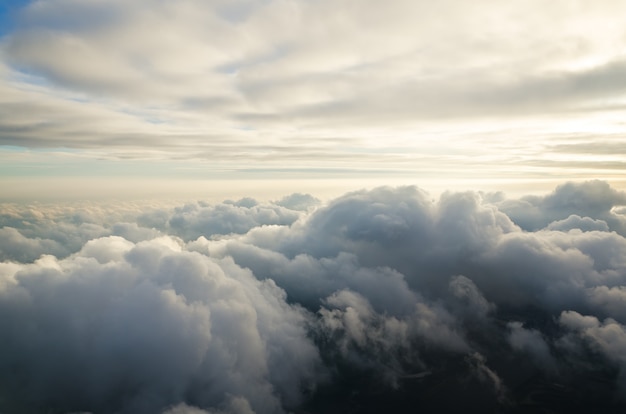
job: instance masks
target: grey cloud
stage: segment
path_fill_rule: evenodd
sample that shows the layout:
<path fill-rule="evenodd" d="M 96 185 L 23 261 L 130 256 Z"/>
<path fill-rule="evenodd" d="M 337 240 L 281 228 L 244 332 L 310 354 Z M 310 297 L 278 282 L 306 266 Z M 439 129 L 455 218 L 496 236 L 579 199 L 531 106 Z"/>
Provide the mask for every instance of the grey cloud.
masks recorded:
<path fill-rule="evenodd" d="M 245 398 L 241 397 L 231 397 L 222 409 L 214 410 L 205 410 L 182 403 L 168 409 L 161 414 L 254 414 L 254 412 Z"/>
<path fill-rule="evenodd" d="M 111 226 L 111 231 L 112 235 L 120 236 L 130 241 L 134 242 L 138 242 L 143 240 L 147 240 L 156 238 L 161 235 L 159 231 L 153 228 L 149 228 L 141 227 L 136 223 L 125 223 L 117 223 Z"/>
<path fill-rule="evenodd" d="M 540 367 L 547 370 L 554 370 L 556 366 L 550 351 L 550 349 L 544 338 L 540 332 L 534 329 L 528 329 L 524 328 L 523 324 L 519 322 L 509 322 L 508 326 L 510 330 L 508 341 L 512 348 L 518 351 L 528 352 Z"/>
<path fill-rule="evenodd" d="M 621 134 L 616 137 L 617 142 L 611 141 L 592 140 L 591 137 L 572 137 L 572 140 L 579 141 L 579 142 L 564 144 L 558 144 L 549 147 L 551 150 L 557 153 L 582 154 L 618 155 L 623 155 L 626 151 L 626 149 L 623 143 L 619 141 Z"/>
<path fill-rule="evenodd" d="M 382 11 L 376 2 L 325 1 L 317 2 L 246 1 L 237 3 L 184 1 L 173 4 L 157 1 L 94 3 L 58 0 L 26 4 L 18 26 L 3 37 L 0 87 L 7 98 L 0 103 L 4 116 L 0 123 L 4 143 L 32 147 L 115 148 L 119 151 L 147 145 L 166 157 L 222 153 L 232 160 L 241 160 L 241 153 L 252 154 L 251 160 L 263 159 L 266 154 L 255 150 L 260 138 L 272 136 L 270 147 L 281 148 L 295 138 L 302 143 L 311 131 L 320 135 L 337 134 L 365 143 L 363 131 L 353 125 L 387 131 L 389 120 L 398 125 L 420 126 L 418 121 L 441 118 L 528 117 L 536 120 L 548 113 L 570 119 L 572 110 L 604 111 L 613 108 L 597 104 L 622 94 L 624 62 L 612 46 L 622 41 L 623 33 L 618 18 L 622 5 L 556 3 L 538 14 L 531 3 L 517 2 L 502 4 L 445 2 L 435 6 L 421 2 L 399 1 Z M 245 143 L 238 151 L 226 151 L 217 144 L 243 137 Z M 332 142 L 332 150 L 321 153 L 330 159 L 341 147 Z M 292 145 L 286 145 L 287 153 L 303 154 Z M 596 25 L 612 29 L 600 31 L 591 30 Z"/>
<path fill-rule="evenodd" d="M 327 298 L 319 312 L 321 319 L 321 334 L 336 343 L 342 355 L 358 365 L 362 364 L 378 373 L 387 381 L 396 384 L 400 377 L 406 375 L 406 367 L 423 366 L 418 351 L 413 344 L 424 341 L 431 347 L 437 347 L 453 353 L 462 353 L 468 350 L 468 346 L 454 325 L 454 318 L 441 307 L 432 306 L 419 302 L 415 304 L 414 313 L 405 318 L 398 318 L 376 312 L 365 297 L 348 290 L 340 290 Z"/>
<path fill-rule="evenodd" d="M 488 302 L 476 286 L 473 281 L 462 275 L 458 275 L 451 278 L 449 285 L 450 291 L 454 298 L 458 300 L 461 304 L 461 315 L 470 318 L 484 319 L 488 314 L 489 312 L 494 310 L 494 305 Z"/>
<path fill-rule="evenodd" d="M 626 79 L 623 75 L 625 66 L 624 60 L 614 60 L 589 69 L 574 71 L 565 71 L 553 73 L 542 73 L 515 80 L 507 84 L 488 86 L 483 85 L 470 93 L 468 103 L 477 101 L 495 109 L 500 105 L 505 112 L 511 110 L 518 112 L 554 110 L 558 108 L 565 111 L 576 109 L 594 98 L 603 97 L 619 96 L 626 85 Z"/>
<path fill-rule="evenodd" d="M 567 231 L 576 229 L 582 231 L 609 231 L 608 224 L 602 220 L 596 220 L 589 217 L 583 217 L 573 214 L 566 219 L 554 221 L 545 228 L 549 230 Z"/>
<path fill-rule="evenodd" d="M 563 311 L 559 319 L 560 324 L 576 333 L 584 340 L 591 344 L 593 348 L 599 351 L 609 359 L 618 363 L 621 371 L 621 392 L 626 388 L 626 376 L 623 371 L 626 370 L 626 327 L 612 319 L 608 318 L 602 322 L 594 316 L 586 316 L 574 311 Z"/>
<path fill-rule="evenodd" d="M 445 193 L 437 199 L 414 187 L 384 188 L 350 193 L 321 206 L 312 196 L 295 195 L 267 204 L 248 198 L 213 205 L 201 201 L 171 208 L 157 205 L 113 208 L 93 206 L 80 208 L 4 206 L 2 232 L 20 236 L 27 263 L 0 263 L 0 323 L 4 337 L 0 355 L 1 409 L 40 411 L 145 412 L 340 412 L 352 405 L 359 412 L 375 412 L 392 406 L 396 412 L 407 412 L 418 404 L 431 413 L 439 407 L 513 412 L 533 400 L 547 409 L 583 412 L 593 406 L 618 413 L 624 405 L 615 399 L 614 386 L 621 386 L 624 369 L 623 340 L 626 239 L 617 231 L 624 195 L 602 182 L 566 183 L 547 196 L 513 199 L 470 192 Z M 440 392 L 457 397 L 442 404 Z"/>
<path fill-rule="evenodd" d="M 321 204 L 321 201 L 309 194 L 294 193 L 290 195 L 286 196 L 279 200 L 275 202 L 278 205 L 294 210 L 307 210 L 317 206 Z"/>
<path fill-rule="evenodd" d="M 572 215 L 605 221 L 611 230 L 626 235 L 626 217 L 611 210 L 615 207 L 626 204 L 626 194 L 610 187 L 606 182 L 597 180 L 580 183 L 569 183 L 558 186 L 552 193 L 542 197 L 536 196 L 523 198 L 519 200 L 506 200 L 498 204 L 498 208 L 509 216 L 517 224 L 525 230 L 536 230 L 546 226 L 553 221 L 564 220 Z"/>
<path fill-rule="evenodd" d="M 486 358 L 478 352 L 474 352 L 467 357 L 468 363 L 472 368 L 474 373 L 480 380 L 489 384 L 493 389 L 498 399 L 503 402 L 506 402 L 506 395 L 507 391 L 501 379 L 496 372 L 493 371 L 486 363 Z"/>
<path fill-rule="evenodd" d="M 410 313 L 417 296 L 410 291 L 402 274 L 390 268 L 371 268 L 362 266 L 355 255 L 341 252 L 337 257 L 318 259 L 309 255 L 302 254 L 290 259 L 279 253 L 244 244 L 228 242 L 223 250 L 218 247 L 212 248 L 210 243 L 208 249 L 213 256 L 230 255 L 241 265 L 253 269 L 258 278 L 270 278 L 286 288 L 290 299 L 301 303 L 314 310 L 319 306 L 320 300 L 338 290 L 351 289 L 358 293 L 365 295 L 378 312 L 388 312 L 396 316 Z"/>
<path fill-rule="evenodd" d="M 402 303 L 418 305 L 449 322 L 424 323 L 436 338 L 436 326 L 448 326 L 472 350 L 499 360 L 492 350 L 507 344 L 519 352 L 518 358 L 532 360 L 526 371 L 539 370 L 548 378 L 564 378 L 572 369 L 563 360 L 552 357 L 550 341 L 560 340 L 554 320 L 564 308 L 619 318 L 623 317 L 619 304 L 625 271 L 624 238 L 604 225 L 614 205 L 622 202 L 622 195 L 601 182 L 562 185 L 550 197 L 529 199 L 538 205 L 536 218 L 547 229 L 534 232 L 521 230 L 501 211 L 520 201 L 496 198 L 489 202 L 474 193 L 444 194 L 437 202 L 415 188 L 385 188 L 348 194 L 317 210 L 288 227 L 257 228 L 233 240 L 205 241 L 203 249 L 218 257 L 232 256 L 237 263 L 253 270 L 257 277 L 272 279 L 286 290 L 289 299 L 315 309 L 320 299 L 330 295 L 323 303 L 323 320 L 347 358 L 380 367 L 379 357 L 362 352 L 362 348 L 383 346 L 378 340 L 387 320 L 378 315 L 382 311 L 399 326 L 413 327 L 413 341 L 419 341 L 418 322 Z M 402 363 L 393 357 L 393 364 L 377 369 L 390 378 L 400 378 Z M 510 368 L 499 365 L 498 372 L 505 372 L 500 381 L 520 381 L 509 376 Z M 420 366 L 432 367 L 433 361 L 421 357 L 429 352 L 420 346 Z M 495 379 L 477 365 L 470 364 L 480 377 Z M 567 209 L 584 213 L 587 219 L 571 215 Z M 445 304 L 440 314 L 433 302 Z M 396 342 L 400 347 L 408 340 L 403 337 Z M 396 292 L 387 298 L 382 290 Z M 496 389 L 499 381 L 487 380 Z M 562 221 L 553 222 L 560 214 Z M 566 386 L 579 387 L 575 382 Z"/>
<path fill-rule="evenodd" d="M 172 213 L 159 210 L 150 211 L 140 216 L 138 220 L 141 225 L 155 228 L 175 234 L 187 240 L 193 240 L 201 236 L 210 237 L 214 235 L 226 235 L 234 233 L 245 233 L 253 228 L 263 225 L 288 225 L 294 222 L 301 215 L 297 211 L 275 204 L 259 204 L 254 200 L 249 198 L 231 202 L 225 202 L 217 205 L 197 204 L 188 204 L 182 207 L 176 207 Z"/>
<path fill-rule="evenodd" d="M 620 275 L 624 272 L 623 237 L 613 233 L 595 231 L 567 233 L 546 231 L 533 233 L 522 232 L 495 206 L 482 203 L 475 194 L 446 194 L 436 203 L 415 189 L 405 188 L 399 190 L 385 189 L 349 194 L 314 212 L 310 217 L 295 223 L 288 229 L 256 229 L 236 241 L 215 245 L 215 255 L 231 255 L 240 263 L 254 270 L 258 276 L 274 278 L 299 300 L 304 300 L 306 292 L 316 291 L 322 298 L 332 289 L 347 288 L 360 290 L 365 284 L 349 282 L 350 278 L 342 277 L 329 284 L 327 278 L 317 279 L 306 274 L 325 274 L 326 270 L 319 263 L 332 263 L 349 257 L 342 253 L 353 253 L 356 267 L 393 269 L 410 288 L 426 296 L 445 297 L 452 275 L 460 273 L 472 284 L 466 283 L 467 295 L 475 289 L 473 306 L 485 309 L 479 298 L 496 304 L 521 305 L 541 300 L 545 306 L 557 308 L 567 303 L 582 306 L 587 301 L 585 292 L 580 286 L 592 287 L 598 283 L 613 286 L 620 283 Z M 606 217 L 615 201 L 621 202 L 620 194 L 600 183 L 581 184 L 583 192 L 596 186 L 601 188 L 597 200 L 588 194 L 586 199 L 575 198 L 572 209 L 584 210 L 588 215 Z M 549 223 L 557 213 L 562 215 L 567 213 L 567 201 L 560 200 L 562 189 L 557 189 L 558 197 L 552 196 L 553 207 L 545 207 L 547 220 L 537 208 L 537 216 Z M 506 208 L 516 200 L 498 202 Z M 575 193 L 578 185 L 564 185 Z M 457 279 L 452 288 L 459 286 L 464 279 Z M 572 227 L 577 221 L 570 218 Z M 601 223 L 596 217 L 592 223 Z M 347 274 L 359 274 L 352 270 Z"/>
<path fill-rule="evenodd" d="M 284 123 L 298 121 L 317 126 L 330 123 L 335 126 L 348 125 L 358 120 L 373 125 L 390 122 L 399 123 L 417 119 L 466 118 L 480 118 L 497 114 L 503 117 L 516 117 L 547 113 L 564 114 L 574 111 L 584 111 L 587 105 L 590 112 L 611 108 L 592 105 L 595 99 L 617 97 L 621 95 L 626 84 L 623 76 L 624 62 L 620 60 L 611 61 L 597 67 L 582 70 L 546 71 L 534 67 L 530 73 L 517 72 L 518 68 L 504 64 L 487 67 L 458 66 L 454 68 L 439 69 L 438 74 L 426 74 L 409 77 L 395 77 L 387 75 L 383 83 L 374 67 L 382 72 L 385 67 L 393 67 L 393 59 L 384 59 L 375 66 L 370 63 L 351 67 L 339 74 L 332 72 L 321 74 L 311 73 L 288 79 L 269 80 L 264 78 L 251 84 L 243 83 L 242 88 L 253 99 L 264 100 L 279 99 L 278 95 L 300 89 L 307 91 L 327 90 L 326 99 L 318 99 L 313 103 L 296 106 L 292 109 L 260 114 L 241 114 L 243 119 Z M 418 60 L 417 71 L 428 64 L 420 61 L 423 56 L 416 52 L 403 57 Z"/>
<path fill-rule="evenodd" d="M 2 239 L 4 243 L 0 243 L 0 257 L 4 260 L 12 260 L 22 262 L 32 262 L 43 254 L 52 254 L 60 258 L 65 257 L 80 250 L 86 242 L 95 238 L 112 235 L 122 236 L 129 240 L 136 242 L 157 237 L 162 234 L 153 229 L 141 227 L 134 223 L 130 223 L 126 220 L 135 220 L 138 212 L 136 207 L 128 205 L 106 206 L 87 205 L 81 206 L 33 206 L 28 209 L 22 210 L 13 205 L 4 205 L 0 217 L 0 231 L 5 235 Z"/>
<path fill-rule="evenodd" d="M 604 309 L 606 313 L 622 323 L 626 323 L 626 286 L 623 285 L 619 286 L 597 286 L 588 290 L 589 301 L 601 309 Z"/>
<path fill-rule="evenodd" d="M 289 225 L 299 218 L 303 211 L 319 202 L 314 197 L 295 194 L 275 203 L 261 204 L 250 198 L 214 204 L 209 204 L 202 202 L 169 209 L 161 207 L 124 205 L 103 207 L 90 205 L 57 207 L 50 209 L 35 207 L 25 211 L 9 205 L 4 205 L 4 212 L 0 216 L 1 231 L 4 235 L 0 244 L 0 258 L 4 260 L 13 260 L 30 263 L 44 253 L 53 254 L 58 257 L 64 257 L 79 250 L 87 241 L 99 237 L 112 235 L 119 236 L 134 242 L 156 238 L 164 233 L 176 235 L 188 240 L 197 238 L 202 235 L 207 237 L 237 233 L 244 233 L 253 228 L 264 225 Z M 289 208 L 290 204 L 297 209 Z"/>
<path fill-rule="evenodd" d="M 0 260 L 12 260 L 26 262 L 33 261 L 45 253 L 59 255 L 64 255 L 68 253 L 66 247 L 54 240 L 37 238 L 33 239 L 28 238 L 21 234 L 17 229 L 9 227 L 2 227 L 0 230 Z"/>
<path fill-rule="evenodd" d="M 335 257 L 341 252 L 354 253 L 363 267 L 390 267 L 402 273 L 410 287 L 427 291 L 447 292 L 449 277 L 453 274 L 465 272 L 462 262 L 472 260 L 495 243 L 500 235 L 517 230 L 516 226 L 504 215 L 491 206 L 482 204 L 476 194 L 445 194 L 436 204 L 424 193 L 414 188 L 407 187 L 396 190 L 389 188 L 381 188 L 368 192 L 353 193 L 337 199 L 325 208 L 317 210 L 305 220 L 296 223 L 272 245 L 260 245 L 269 249 L 279 251 L 289 257 L 305 254 L 319 258 Z M 250 236 L 257 237 L 258 232 L 252 232 Z"/>
<path fill-rule="evenodd" d="M 227 395 L 242 395 L 256 412 L 280 412 L 282 403 L 292 405 L 300 399 L 299 377 L 304 381 L 314 378 L 318 355 L 303 330 L 305 314 L 284 302 L 284 293 L 271 282 L 258 282 L 247 272 L 227 260 L 216 262 L 198 254 L 181 252 L 176 240 L 163 238 L 135 245 L 120 238 L 92 240 L 76 255 L 60 261 L 53 258 L 22 266 L 0 293 L 2 331 L 6 337 L 1 360 L 4 408 L 11 410 L 44 410 L 65 411 L 87 409 L 97 412 L 151 412 L 187 397 L 198 406 L 219 407 L 227 402 Z"/>
<path fill-rule="evenodd" d="M 163 412 L 162 414 L 209 414 L 211 412 L 194 407 L 193 407 L 183 403 L 170 408 Z"/>

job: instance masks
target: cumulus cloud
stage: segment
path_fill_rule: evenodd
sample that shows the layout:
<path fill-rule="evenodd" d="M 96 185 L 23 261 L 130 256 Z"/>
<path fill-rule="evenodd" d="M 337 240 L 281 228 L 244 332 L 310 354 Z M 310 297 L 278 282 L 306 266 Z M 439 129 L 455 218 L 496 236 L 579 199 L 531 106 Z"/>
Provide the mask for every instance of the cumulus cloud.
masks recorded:
<path fill-rule="evenodd" d="M 436 200 L 417 187 L 387 187 L 349 193 L 322 205 L 312 197 L 298 194 L 264 204 L 250 198 L 214 204 L 199 201 L 178 206 L 83 207 L 4 207 L 0 271 L 0 329 L 3 347 L 0 356 L 0 410 L 15 412 L 113 412 L 210 413 L 341 412 L 352 406 L 357 412 L 376 412 L 386 408 L 409 413 L 417 404 L 431 413 L 442 409 L 513 412 L 540 407 L 556 411 L 583 412 L 597 406 L 608 412 L 622 412 L 625 404 L 618 397 L 624 384 L 626 240 L 619 229 L 623 218 L 615 206 L 622 204 L 624 195 L 602 182 L 566 183 L 547 196 L 515 199 L 472 192 L 444 193 Z"/>
<path fill-rule="evenodd" d="M 45 253 L 50 253 L 58 255 L 62 255 L 66 252 L 66 248 L 59 243 L 49 239 L 39 239 L 41 238 L 30 239 L 22 235 L 17 229 L 9 227 L 4 227 L 0 229 L 0 238 L 1 242 L 0 249 L 1 254 L 0 259 L 4 260 L 13 259 L 20 261 L 33 261 Z"/>
<path fill-rule="evenodd" d="M 566 327 L 579 332 L 583 337 L 588 340 L 608 357 L 617 361 L 623 364 L 626 363 L 626 330 L 624 326 L 609 318 L 601 322 L 594 316 L 584 316 L 577 312 L 573 311 L 564 311 L 560 317 L 559 322 Z"/>
<path fill-rule="evenodd" d="M 527 230 L 536 230 L 547 226 L 551 229 L 559 230 L 577 228 L 584 230 L 603 230 L 604 222 L 610 230 L 615 231 L 622 235 L 626 235 L 626 217 L 613 209 L 626 204 L 626 193 L 610 187 L 606 182 L 595 180 L 578 184 L 574 183 L 567 183 L 559 186 L 551 193 L 543 197 L 537 196 L 524 197 L 519 200 L 506 200 L 499 204 L 499 208 L 512 218 L 515 223 Z M 574 225 L 577 220 L 578 227 L 567 227 Z"/>
<path fill-rule="evenodd" d="M 545 228 L 549 230 L 567 231 L 571 230 L 588 231 L 609 231 L 608 225 L 605 221 L 592 219 L 588 217 L 583 217 L 573 214 L 566 219 L 554 221 Z"/>
<path fill-rule="evenodd" d="M 538 330 L 524 328 L 523 324 L 519 322 L 509 322 L 508 326 L 510 330 L 508 341 L 512 348 L 518 351 L 528 352 L 540 367 L 550 370 L 555 368 L 555 364 L 551 355 L 549 347 L 542 335 Z"/>
<path fill-rule="evenodd" d="M 277 205 L 260 205 L 253 199 L 249 198 L 233 202 L 227 202 L 214 206 L 206 206 L 189 204 L 181 208 L 177 208 L 166 224 L 170 231 L 186 240 L 196 239 L 200 236 L 210 237 L 215 234 L 245 233 L 252 228 L 264 225 L 287 225 L 293 223 L 300 216 L 296 211 Z"/>
<path fill-rule="evenodd" d="M 279 412 L 283 403 L 288 406 L 299 402 L 301 387 L 314 378 L 319 355 L 305 333 L 306 314 L 284 302 L 284 292 L 271 281 L 259 282 L 250 273 L 228 260 L 215 261 L 196 253 L 182 251 L 178 240 L 166 237 L 135 244 L 118 237 L 91 240 L 77 253 L 62 260 L 47 255 L 34 263 L 14 267 L 3 287 L 0 298 L 2 331 L 6 340 L 0 361 L 3 401 L 10 401 L 5 409 L 62 412 L 86 409 L 97 412 L 155 412 L 168 405 L 188 401 L 204 407 L 220 407 L 228 403 L 229 395 L 245 399 L 255 412 Z"/>
<path fill-rule="evenodd" d="M 276 204 L 285 207 L 292 210 L 308 210 L 315 207 L 320 205 L 321 201 L 309 194 L 296 193 L 286 196 L 279 200 L 274 203 Z"/>
<path fill-rule="evenodd" d="M 605 308 L 607 313 L 617 320 L 626 323 L 626 286 L 621 285 L 612 287 L 604 286 L 599 286 L 589 289 L 588 293 L 590 302 L 597 306 L 601 309 Z"/>
<path fill-rule="evenodd" d="M 316 205 L 320 201 L 309 195 L 294 194 L 274 203 L 259 203 L 251 198 L 213 204 L 198 202 L 169 207 L 162 205 L 156 206 L 147 202 L 136 205 L 130 203 L 115 205 L 102 205 L 84 204 L 53 206 L 34 206 L 22 210 L 15 205 L 4 204 L 0 213 L 0 232 L 3 236 L 0 240 L 0 260 L 33 261 L 45 253 L 63 257 L 80 250 L 85 243 L 95 238 L 112 235 L 120 236 L 134 243 L 155 238 L 165 234 L 171 234 L 187 240 L 194 240 L 201 236 L 208 238 L 235 233 L 245 233 L 249 230 L 264 225 L 289 225 L 298 219 L 304 210 Z"/>
<path fill-rule="evenodd" d="M 290 225 L 301 215 L 296 210 L 277 204 L 260 204 L 252 198 L 245 198 L 237 201 L 228 201 L 215 205 L 210 205 L 205 203 L 191 204 L 175 208 L 173 213 L 161 210 L 155 210 L 145 213 L 138 218 L 139 224 L 156 228 L 176 235 L 186 240 L 194 240 L 201 236 L 208 238 L 214 235 L 228 235 L 234 233 L 242 234 L 256 227 L 264 225 Z M 288 197 L 284 203 L 289 204 Z"/>
<path fill-rule="evenodd" d="M 476 286 L 473 281 L 466 277 L 461 275 L 452 277 L 449 284 L 449 288 L 453 298 L 450 302 L 453 307 L 456 300 L 460 302 L 461 308 L 459 314 L 470 319 L 473 318 L 480 320 L 484 319 L 490 311 L 494 310 L 494 305 L 488 302 Z"/>

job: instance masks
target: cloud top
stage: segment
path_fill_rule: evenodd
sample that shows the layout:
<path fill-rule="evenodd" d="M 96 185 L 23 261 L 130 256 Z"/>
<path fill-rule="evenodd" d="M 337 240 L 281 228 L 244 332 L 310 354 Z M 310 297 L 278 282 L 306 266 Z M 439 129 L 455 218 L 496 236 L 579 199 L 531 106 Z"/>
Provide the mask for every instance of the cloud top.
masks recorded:
<path fill-rule="evenodd" d="M 263 205 L 250 198 L 213 205 L 201 202 L 173 208 L 129 209 L 111 217 L 103 206 L 32 208 L 5 207 L 3 232 L 10 237 L 0 247 L 5 261 L 0 264 L 0 322 L 4 348 L 0 358 L 1 409 L 14 412 L 227 413 L 338 412 L 351 405 L 361 412 L 373 412 L 385 407 L 406 413 L 419 402 L 427 411 L 458 408 L 516 410 L 529 406 L 580 412 L 595 406 L 617 413 L 624 408 L 619 392 L 624 386 L 624 296 L 626 268 L 626 241 L 620 233 L 623 216 L 613 206 L 623 203 L 624 194 L 599 181 L 559 186 L 551 195 L 513 199 L 484 197 L 477 192 L 446 193 L 436 200 L 414 187 L 384 188 L 350 193 L 311 210 L 312 196 L 295 195 Z M 522 204 L 534 204 L 531 217 L 518 215 Z M 594 194 L 597 202 L 585 203 L 584 194 Z M 441 400 L 441 391 L 456 398 Z"/>

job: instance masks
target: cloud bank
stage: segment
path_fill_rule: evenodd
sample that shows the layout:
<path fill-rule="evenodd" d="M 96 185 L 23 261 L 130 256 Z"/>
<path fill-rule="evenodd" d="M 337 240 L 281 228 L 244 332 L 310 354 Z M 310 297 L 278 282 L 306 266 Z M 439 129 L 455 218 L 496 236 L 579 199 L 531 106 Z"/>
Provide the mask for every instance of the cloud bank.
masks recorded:
<path fill-rule="evenodd" d="M 235 413 L 396 412 L 464 410 L 522 413 L 542 409 L 564 412 L 624 412 L 626 381 L 626 283 L 625 194 L 600 181 L 563 184 L 547 195 L 513 199 L 475 192 L 445 193 L 437 201 L 416 187 L 380 188 L 349 193 L 323 205 L 311 196 L 299 194 L 263 204 L 249 198 L 212 205 L 200 201 L 180 206 L 3 206 L 0 275 L 0 410 L 19 413 Z"/>

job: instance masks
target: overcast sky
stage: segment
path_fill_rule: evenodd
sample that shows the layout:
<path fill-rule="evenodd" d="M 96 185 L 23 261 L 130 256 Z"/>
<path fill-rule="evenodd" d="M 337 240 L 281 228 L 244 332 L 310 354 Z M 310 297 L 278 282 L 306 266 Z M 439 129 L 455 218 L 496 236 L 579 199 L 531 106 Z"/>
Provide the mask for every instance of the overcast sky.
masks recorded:
<path fill-rule="evenodd" d="M 626 99 L 626 4 L 622 1 L 467 1 L 282 0 L 169 0 L 43 0 L 30 2 L 4 0 L 0 5 L 0 173 L 4 199 L 24 197 L 36 190 L 54 192 L 61 182 L 86 192 L 93 182 L 116 189 L 112 182 L 123 182 L 128 195 L 137 190 L 134 182 L 169 180 L 159 191 L 182 191 L 177 182 L 239 180 L 219 188 L 229 190 L 252 178 L 263 179 L 264 190 L 294 179 L 293 186 L 329 179 L 353 183 L 413 183 L 427 187 L 456 187 L 467 180 L 506 189 L 521 185 L 525 190 L 550 189 L 559 181 L 601 178 L 625 189 L 626 127 L 623 122 Z"/>

